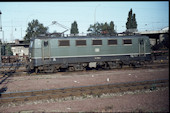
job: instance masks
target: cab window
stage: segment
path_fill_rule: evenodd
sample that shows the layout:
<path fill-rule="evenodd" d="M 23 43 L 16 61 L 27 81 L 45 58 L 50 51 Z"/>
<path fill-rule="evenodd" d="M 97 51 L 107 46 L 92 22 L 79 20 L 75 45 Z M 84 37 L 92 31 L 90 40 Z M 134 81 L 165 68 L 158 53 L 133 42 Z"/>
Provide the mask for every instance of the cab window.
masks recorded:
<path fill-rule="evenodd" d="M 44 41 L 44 47 L 47 47 L 48 45 L 48 41 Z"/>
<path fill-rule="evenodd" d="M 33 44 L 35 48 L 41 48 L 41 43 L 43 42 L 39 39 L 35 39 L 34 42 L 34 44 Z"/>
<path fill-rule="evenodd" d="M 30 41 L 30 43 L 29 47 L 32 48 L 33 46 L 33 41 Z"/>

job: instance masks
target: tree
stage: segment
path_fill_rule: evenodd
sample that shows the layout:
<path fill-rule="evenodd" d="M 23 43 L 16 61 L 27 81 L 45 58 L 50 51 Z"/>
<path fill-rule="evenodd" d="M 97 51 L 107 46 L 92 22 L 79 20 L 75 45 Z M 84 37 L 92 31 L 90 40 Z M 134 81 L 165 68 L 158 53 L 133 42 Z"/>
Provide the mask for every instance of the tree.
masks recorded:
<path fill-rule="evenodd" d="M 90 26 L 87 31 L 91 33 L 91 34 L 95 34 L 95 25 L 90 25 Z"/>
<path fill-rule="evenodd" d="M 5 56 L 9 56 L 13 55 L 13 53 L 11 49 L 11 46 L 8 44 L 2 44 L 0 52 L 2 52 L 0 54 Z"/>
<path fill-rule="evenodd" d="M 78 28 L 77 22 L 75 20 L 71 25 L 71 29 L 70 33 L 76 35 L 74 34 L 78 34 L 79 33 Z"/>
<path fill-rule="evenodd" d="M 132 13 L 132 9 L 129 10 L 131 11 L 129 11 L 127 20 L 126 25 L 127 30 L 136 30 L 137 28 L 136 15 Z"/>
<path fill-rule="evenodd" d="M 132 27 L 133 29 L 137 29 L 137 27 L 136 16 L 137 15 L 133 14 L 133 22 Z"/>
<path fill-rule="evenodd" d="M 105 24 L 102 25 L 102 31 L 106 31 L 104 32 L 108 33 L 108 28 L 109 26 L 106 21 Z"/>
<path fill-rule="evenodd" d="M 114 29 L 114 22 L 112 21 L 111 20 L 110 25 L 108 31 L 110 35 L 115 34 L 116 33 Z"/>
<path fill-rule="evenodd" d="M 90 35 L 100 35 L 101 34 L 101 30 L 103 25 L 101 22 L 101 24 L 97 22 L 98 23 L 93 24 L 95 25 L 90 25 L 90 26 L 87 31 L 90 32 Z"/>
<path fill-rule="evenodd" d="M 28 23 L 28 26 L 26 32 L 27 32 L 24 38 L 25 43 L 29 43 L 30 42 L 30 38 L 33 37 L 35 37 L 41 34 L 46 34 L 48 30 L 48 27 L 44 27 L 44 25 L 40 23 L 39 22 L 37 19 L 36 20 L 32 20 L 32 21 Z"/>
<path fill-rule="evenodd" d="M 13 53 L 11 49 L 11 47 L 8 43 L 6 46 L 6 55 L 9 56 L 13 55 Z"/>
<path fill-rule="evenodd" d="M 109 25 L 107 22 L 103 23 L 99 23 L 97 22 L 96 24 L 92 25 L 91 24 L 87 31 L 90 32 L 91 35 L 109 35 L 107 34 L 112 35 L 116 33 L 114 29 L 114 23 L 112 20 Z"/>

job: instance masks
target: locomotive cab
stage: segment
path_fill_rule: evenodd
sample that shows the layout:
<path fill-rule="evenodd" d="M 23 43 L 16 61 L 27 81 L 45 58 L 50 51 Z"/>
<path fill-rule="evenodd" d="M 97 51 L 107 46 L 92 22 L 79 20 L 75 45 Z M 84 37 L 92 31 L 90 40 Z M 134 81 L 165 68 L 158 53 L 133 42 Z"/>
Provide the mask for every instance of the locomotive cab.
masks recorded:
<path fill-rule="evenodd" d="M 29 51 L 29 63 L 26 68 L 30 71 L 31 70 L 35 68 L 33 67 L 35 67 L 37 63 L 36 64 L 37 60 L 36 59 L 40 57 L 41 57 L 41 42 L 43 42 L 39 39 L 34 38 L 30 40 Z"/>
<path fill-rule="evenodd" d="M 34 38 L 30 40 L 29 53 L 29 68 L 27 65 L 27 69 L 28 67 L 30 71 L 30 69 L 32 70 L 33 68 L 33 70 L 38 66 L 45 64 L 47 64 L 45 63 L 49 60 L 50 56 L 50 44 L 48 39 Z"/>

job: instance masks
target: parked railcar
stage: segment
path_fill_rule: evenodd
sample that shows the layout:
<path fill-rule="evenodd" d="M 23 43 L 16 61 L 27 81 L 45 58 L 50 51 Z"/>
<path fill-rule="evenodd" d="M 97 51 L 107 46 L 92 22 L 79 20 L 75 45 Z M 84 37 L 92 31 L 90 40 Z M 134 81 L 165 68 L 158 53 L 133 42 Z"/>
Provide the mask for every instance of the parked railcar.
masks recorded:
<path fill-rule="evenodd" d="M 14 72 L 20 67 L 22 66 L 26 66 L 25 65 L 26 62 L 20 62 L 18 58 L 18 56 L 10 56 L 5 54 L 5 46 L 4 45 L 0 43 L 0 73 L 6 73 L 11 72 L 9 73 Z"/>
<path fill-rule="evenodd" d="M 83 70 L 87 68 L 115 68 L 122 67 L 122 65 L 127 65 L 138 66 L 147 61 L 151 61 L 151 53 L 149 37 L 145 36 L 135 35 L 137 36 L 122 36 L 100 37 L 63 37 L 59 38 L 41 37 L 32 38 L 30 42 L 29 53 L 29 63 L 26 68 L 30 71 L 39 72 L 54 72 L 64 68 L 69 69 L 70 71 L 79 70 Z"/>

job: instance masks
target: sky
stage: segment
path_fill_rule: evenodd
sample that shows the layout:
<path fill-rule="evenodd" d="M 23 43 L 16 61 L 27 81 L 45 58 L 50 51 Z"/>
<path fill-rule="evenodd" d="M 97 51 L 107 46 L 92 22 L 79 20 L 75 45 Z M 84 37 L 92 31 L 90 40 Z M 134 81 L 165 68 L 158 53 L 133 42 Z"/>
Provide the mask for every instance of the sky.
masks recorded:
<path fill-rule="evenodd" d="M 77 2 L 79 1 L 71 2 L 66 2 L 0 2 L 1 20 L 2 28 L 3 32 L 0 31 L 0 39 L 3 40 L 3 33 L 4 35 L 4 40 L 9 42 L 17 39 L 22 40 L 25 35 L 28 24 L 30 22 L 34 19 L 38 19 L 38 21 L 48 28 L 49 32 L 55 32 L 53 31 L 61 32 L 65 30 L 65 29 L 55 24 L 53 26 L 51 22 L 55 21 L 71 29 L 71 24 L 75 21 L 77 22 L 79 31 L 80 34 L 84 34 L 88 33 L 87 30 L 91 24 L 94 24 L 95 22 L 104 23 L 106 22 L 109 23 L 113 21 L 115 25 L 115 29 L 118 33 L 122 32 L 126 30 L 126 25 L 128 14 L 131 8 L 136 15 L 137 27 L 138 31 L 142 31 L 149 30 L 147 31 L 155 30 L 159 30 L 168 26 L 169 26 L 169 1 L 149 1 L 151 2 L 143 1 L 115 1 L 109 1 L 105 2 L 103 1 L 99 2 L 95 1 L 91 2 L 89 1 Z M 66 34 L 70 34 L 70 30 L 64 33 Z"/>

